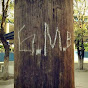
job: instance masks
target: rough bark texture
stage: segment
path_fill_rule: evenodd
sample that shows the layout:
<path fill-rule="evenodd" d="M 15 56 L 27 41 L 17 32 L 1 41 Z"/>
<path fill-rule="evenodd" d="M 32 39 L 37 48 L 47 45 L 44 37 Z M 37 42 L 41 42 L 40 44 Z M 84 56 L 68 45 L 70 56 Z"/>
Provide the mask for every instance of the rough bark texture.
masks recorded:
<path fill-rule="evenodd" d="M 74 88 L 74 59 L 73 40 L 73 0 L 15 0 L 15 43 L 15 68 L 15 88 Z"/>

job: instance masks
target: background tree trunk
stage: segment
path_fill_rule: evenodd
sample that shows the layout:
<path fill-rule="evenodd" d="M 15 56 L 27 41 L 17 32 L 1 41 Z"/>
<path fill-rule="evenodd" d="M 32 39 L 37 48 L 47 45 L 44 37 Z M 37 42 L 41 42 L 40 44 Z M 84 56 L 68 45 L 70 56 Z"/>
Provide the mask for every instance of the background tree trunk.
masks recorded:
<path fill-rule="evenodd" d="M 0 38 L 1 38 L 1 41 L 5 49 L 4 64 L 3 75 L 4 80 L 7 80 L 9 76 L 8 70 L 9 62 L 9 46 L 7 42 L 4 37 L 4 33 Z"/>
<path fill-rule="evenodd" d="M 78 57 L 78 68 L 81 70 L 83 70 L 83 60 L 79 55 Z"/>
<path fill-rule="evenodd" d="M 78 68 L 81 70 L 83 70 L 83 66 L 84 56 L 84 49 L 85 51 L 83 43 L 83 37 L 81 43 L 81 49 L 80 47 L 79 40 L 78 40 L 76 45 L 77 45 L 78 58 Z"/>
<path fill-rule="evenodd" d="M 7 41 L 4 37 L 5 31 L 4 33 L 5 28 L 5 24 L 7 16 L 8 7 L 9 3 L 10 0 L 7 0 L 6 6 L 4 2 L 6 1 L 2 0 L 2 19 L 0 33 L 0 39 L 4 47 L 5 51 L 4 61 L 4 65 L 3 76 L 4 80 L 7 80 L 9 76 L 8 72 L 9 58 L 9 45 Z"/>
<path fill-rule="evenodd" d="M 8 71 L 9 59 L 9 46 L 5 38 L 4 37 L 4 32 L 2 35 L 0 32 L 0 39 L 3 45 L 5 50 L 4 63 L 3 76 L 4 80 L 7 80 L 9 76 Z"/>
<path fill-rule="evenodd" d="M 74 88 L 74 58 L 73 39 L 73 0 L 15 0 L 15 43 L 15 68 L 15 88 Z"/>

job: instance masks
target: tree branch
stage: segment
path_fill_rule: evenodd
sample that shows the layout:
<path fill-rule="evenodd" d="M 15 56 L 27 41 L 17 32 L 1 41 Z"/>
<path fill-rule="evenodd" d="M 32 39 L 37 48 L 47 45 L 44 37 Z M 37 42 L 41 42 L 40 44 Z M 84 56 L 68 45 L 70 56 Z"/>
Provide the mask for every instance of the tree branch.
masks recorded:
<path fill-rule="evenodd" d="M 6 9 L 4 3 L 6 1 L 3 0 L 2 3 L 2 17 L 1 28 L 1 32 L 4 32 L 5 22 L 7 15 L 8 8 L 10 0 L 7 0 L 6 5 Z"/>
<path fill-rule="evenodd" d="M 7 12 L 10 0 L 7 0 L 5 11 L 5 17 L 7 14 Z"/>
<path fill-rule="evenodd" d="M 4 8 L 5 8 L 4 4 L 4 0 L 2 0 L 2 17 L 1 28 L 1 32 L 2 32 L 4 28 L 3 29 L 4 18 L 4 14 L 5 16 L 4 12 Z"/>
<path fill-rule="evenodd" d="M 4 0 L 2 2 L 2 12 L 4 15 Z"/>

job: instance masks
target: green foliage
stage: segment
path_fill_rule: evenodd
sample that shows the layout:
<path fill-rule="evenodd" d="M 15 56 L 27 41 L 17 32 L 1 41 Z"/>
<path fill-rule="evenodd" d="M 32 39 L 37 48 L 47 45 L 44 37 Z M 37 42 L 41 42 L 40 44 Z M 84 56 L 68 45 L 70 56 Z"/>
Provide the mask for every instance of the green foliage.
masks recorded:
<path fill-rule="evenodd" d="M 0 45 L 0 52 L 4 52 L 5 50 L 3 45 Z"/>
<path fill-rule="evenodd" d="M 84 36 L 88 36 L 88 23 L 87 25 L 88 20 L 88 16 L 86 16 L 86 12 L 88 11 L 88 6 L 86 2 L 86 0 L 74 0 L 74 33 L 76 42 L 76 44 L 79 39 L 79 49 L 81 49 L 82 42 L 80 41 L 82 40 Z M 88 52 L 88 43 L 84 43 L 83 41 L 83 44 L 86 52 L 87 50 Z M 75 48 L 77 49 L 77 45 Z"/>
<path fill-rule="evenodd" d="M 88 43 L 84 43 L 84 47 L 85 51 L 88 51 Z M 81 43 L 79 43 L 79 46 L 82 46 L 81 45 Z M 77 49 L 77 46 L 74 48 Z M 80 47 L 78 47 L 80 48 L 82 47 Z"/>
<path fill-rule="evenodd" d="M 11 1 L 9 7 L 11 10 L 14 10 L 14 1 Z"/>
<path fill-rule="evenodd" d="M 74 33 L 76 37 L 75 36 L 75 40 L 79 40 L 77 39 L 81 40 L 83 37 L 88 35 L 88 25 L 86 21 L 88 20 L 88 17 L 84 14 L 86 14 L 86 11 L 88 11 L 87 7 L 88 7 L 86 3 L 86 0 L 74 0 Z"/>
<path fill-rule="evenodd" d="M 0 14 L 0 22 L 2 18 L 2 17 Z"/>
<path fill-rule="evenodd" d="M 14 23 L 14 1 L 11 1 L 9 5 L 8 12 L 8 16 L 6 20 L 6 22 Z"/>
<path fill-rule="evenodd" d="M 0 48 L 4 49 L 2 48 L 4 48 L 3 45 L 0 45 Z"/>
<path fill-rule="evenodd" d="M 85 52 L 86 51 L 88 51 L 88 43 L 84 43 Z"/>
<path fill-rule="evenodd" d="M 15 1 L 11 0 L 9 5 L 8 9 L 7 13 L 8 11 L 8 17 L 6 18 L 6 22 L 9 23 L 14 23 L 14 2 Z M 2 20 L 2 15 L 0 15 L 0 21 Z M 1 23 L 2 22 L 0 22 L 0 23 Z"/>
<path fill-rule="evenodd" d="M 75 36 L 81 35 L 79 37 L 87 36 L 88 35 L 88 31 L 87 27 L 88 25 L 85 23 L 84 23 L 82 28 L 79 27 L 78 23 L 74 23 L 74 30 Z"/>
<path fill-rule="evenodd" d="M 14 52 L 14 47 L 10 47 L 10 52 Z"/>

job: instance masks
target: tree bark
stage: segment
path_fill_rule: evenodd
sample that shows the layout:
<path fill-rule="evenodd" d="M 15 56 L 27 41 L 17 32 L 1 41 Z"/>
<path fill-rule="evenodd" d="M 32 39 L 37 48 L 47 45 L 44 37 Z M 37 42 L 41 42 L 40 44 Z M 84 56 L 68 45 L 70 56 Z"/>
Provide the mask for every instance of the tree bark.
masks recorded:
<path fill-rule="evenodd" d="M 82 38 L 81 45 L 81 50 L 80 47 L 79 41 L 80 43 L 79 39 L 77 42 L 77 46 L 78 58 L 78 68 L 81 70 L 83 70 L 83 66 L 84 56 L 84 49 L 85 51 L 83 43 L 83 39 Z"/>
<path fill-rule="evenodd" d="M 80 70 L 83 70 L 83 59 L 80 59 Z"/>
<path fill-rule="evenodd" d="M 4 47 L 5 51 L 4 61 L 4 65 L 3 76 L 4 80 L 7 80 L 9 76 L 8 72 L 9 58 L 9 46 L 6 39 L 4 37 L 5 32 L 4 31 L 5 27 L 5 23 L 7 15 L 8 5 L 10 0 L 7 0 L 6 7 L 5 9 L 4 0 L 2 2 L 2 19 L 0 33 L 0 39 Z"/>
<path fill-rule="evenodd" d="M 78 66 L 79 70 L 83 70 L 83 60 L 79 55 L 78 57 Z"/>
<path fill-rule="evenodd" d="M 15 0 L 15 31 L 14 29 L 15 35 L 15 53 L 14 51 L 15 57 L 15 88 L 74 88 L 74 59 L 73 32 L 73 0 Z"/>
<path fill-rule="evenodd" d="M 4 39 L 4 34 L 0 34 L 0 38 L 5 50 L 4 63 L 3 75 L 3 79 L 6 80 L 7 80 L 9 76 L 8 71 L 9 59 L 9 46 L 5 38 Z"/>

